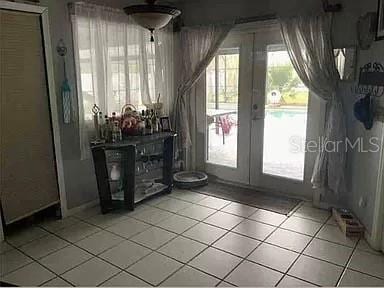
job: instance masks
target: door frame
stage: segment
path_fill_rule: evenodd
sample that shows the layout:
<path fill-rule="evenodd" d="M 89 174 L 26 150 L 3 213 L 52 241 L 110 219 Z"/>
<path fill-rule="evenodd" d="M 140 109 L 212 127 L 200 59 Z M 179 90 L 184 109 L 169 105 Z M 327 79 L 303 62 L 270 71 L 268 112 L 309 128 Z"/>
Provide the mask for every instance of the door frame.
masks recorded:
<path fill-rule="evenodd" d="M 265 106 L 266 90 L 267 46 L 272 45 L 284 45 L 279 26 L 276 22 L 270 22 L 254 31 L 255 35 L 254 54 L 258 55 L 254 62 L 254 69 L 255 73 L 254 77 L 252 105 L 256 105 L 263 108 L 258 112 L 253 111 L 252 120 L 251 146 L 256 148 L 251 154 L 250 175 L 250 185 L 264 191 L 271 191 L 277 193 L 284 191 L 284 195 L 298 197 L 304 199 L 311 199 L 316 198 L 317 190 L 312 188 L 311 180 L 313 169 L 318 153 L 305 151 L 304 174 L 303 180 L 290 179 L 285 177 L 274 175 L 265 174 L 262 172 L 263 156 L 265 113 Z M 309 91 L 308 104 L 307 110 L 310 114 L 307 111 L 306 143 L 310 141 L 317 141 L 324 129 L 326 105 L 327 103 Z M 256 74 L 257 70 L 259 74 L 259 78 Z"/>
<path fill-rule="evenodd" d="M 53 144 L 56 168 L 60 205 L 62 217 L 67 216 L 68 210 L 66 192 L 65 188 L 64 169 L 61 142 L 58 107 L 57 106 L 57 99 L 55 83 L 51 41 L 49 26 L 48 8 L 42 6 L 4 1 L 0 1 L 0 9 L 3 10 L 15 11 L 31 13 L 39 15 L 42 27 L 43 45 L 47 78 L 48 96 L 53 140 Z M 0 228 L 4 228 L 4 223 Z M 0 241 L 2 236 L 0 232 Z M 2 215 L 0 215 L 3 219 Z"/>
<path fill-rule="evenodd" d="M 250 106 L 252 95 L 251 89 L 252 87 L 252 77 L 242 77 L 242 75 L 253 75 L 253 65 L 241 65 L 241 63 L 248 62 L 248 57 L 253 57 L 252 53 L 253 49 L 253 34 L 236 31 L 231 31 L 220 47 L 221 48 L 232 48 L 236 47 L 240 48 L 239 64 L 239 86 L 238 111 L 248 111 L 249 113 L 238 114 L 238 123 L 242 123 L 242 131 L 238 130 L 237 147 L 243 151 L 247 151 L 248 155 L 250 150 Z M 199 163 L 199 167 L 203 167 L 208 174 L 215 175 L 222 175 L 220 178 L 243 184 L 249 184 L 249 157 L 246 155 L 237 155 L 237 167 L 235 168 L 206 162 L 207 156 L 207 144 L 208 139 L 206 135 L 206 127 L 207 123 L 206 110 L 206 75 L 205 72 L 199 81 L 198 86 L 202 88 L 201 90 L 204 97 L 197 97 L 196 101 L 197 103 L 196 115 L 198 120 L 198 129 L 204 137 L 204 151 L 198 151 L 205 156 L 199 160 L 205 163 Z M 239 162 L 248 163 L 243 166 L 239 165 Z M 245 89 L 248 85 L 250 89 Z M 203 145 L 199 145 L 200 150 Z M 246 140 L 240 141 L 241 138 Z M 243 71 L 240 67 L 243 66 Z M 242 97 L 239 96 L 241 92 Z"/>
<path fill-rule="evenodd" d="M 311 200 L 315 203 L 319 202 L 319 195 L 321 191 L 312 187 L 311 180 L 313 169 L 318 153 L 306 153 L 306 157 L 304 171 L 304 180 L 302 181 L 288 179 L 292 193 L 281 193 L 286 190 L 286 178 L 277 176 L 268 176 L 272 181 L 272 187 L 267 187 L 260 185 L 260 179 L 253 180 L 252 172 L 255 167 L 255 159 L 249 158 L 249 168 L 247 172 L 248 183 L 236 180 L 226 177 L 218 177 L 215 175 L 223 175 L 216 172 L 222 172 L 217 164 L 215 171 L 210 167 L 209 163 L 205 163 L 207 139 L 204 136 L 204 151 L 201 151 L 202 143 L 198 144 L 197 154 L 203 154 L 204 158 L 200 157 L 198 164 L 199 169 L 205 170 L 208 174 L 212 174 L 217 177 L 220 182 L 235 184 L 245 187 L 255 188 L 260 191 L 293 197 L 302 199 Z M 322 134 L 324 130 L 326 103 L 309 90 L 308 110 L 311 111 L 311 115 L 307 117 L 306 141 L 317 141 Z M 230 33 L 235 33 L 239 35 L 251 34 L 257 39 L 254 35 L 258 32 L 268 29 L 277 29 L 276 33 L 281 36 L 277 20 L 270 20 L 268 21 L 240 24 L 235 26 Z M 205 98 L 206 93 L 205 84 L 205 78 L 203 75 L 198 83 L 200 92 L 205 97 L 198 97 L 197 102 L 198 102 L 196 115 L 197 121 L 197 128 L 199 131 L 199 135 L 205 135 L 206 119 L 205 113 L 206 109 Z M 252 83 L 252 91 L 251 100 L 248 105 L 248 109 L 250 117 L 250 126 L 254 126 L 255 121 L 251 121 L 252 105 L 256 103 L 255 99 L 258 91 L 254 91 L 255 83 Z M 250 132 L 248 153 L 251 155 L 251 149 L 255 143 L 255 133 Z M 264 55 L 258 55 L 256 49 L 254 40 L 252 53 L 252 57 L 258 57 Z M 254 74 L 257 68 L 256 62 L 254 59 L 252 73 L 252 81 L 255 81 Z M 272 44 L 283 44 L 281 39 Z M 265 90 L 262 94 L 265 99 Z M 255 156 L 262 157 L 262 154 Z"/>

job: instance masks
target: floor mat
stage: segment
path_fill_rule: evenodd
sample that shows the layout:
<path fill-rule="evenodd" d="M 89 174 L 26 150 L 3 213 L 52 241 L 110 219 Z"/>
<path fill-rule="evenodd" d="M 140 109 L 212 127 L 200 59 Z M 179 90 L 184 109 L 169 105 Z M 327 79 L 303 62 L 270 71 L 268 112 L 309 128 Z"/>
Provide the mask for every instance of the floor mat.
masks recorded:
<path fill-rule="evenodd" d="M 298 204 L 302 202 L 301 200 L 286 197 L 277 195 L 271 195 L 271 194 L 251 189 L 234 186 L 225 184 L 217 183 L 210 183 L 206 186 L 192 189 L 193 191 L 212 196 L 259 208 L 267 210 L 286 215 L 295 208 Z"/>

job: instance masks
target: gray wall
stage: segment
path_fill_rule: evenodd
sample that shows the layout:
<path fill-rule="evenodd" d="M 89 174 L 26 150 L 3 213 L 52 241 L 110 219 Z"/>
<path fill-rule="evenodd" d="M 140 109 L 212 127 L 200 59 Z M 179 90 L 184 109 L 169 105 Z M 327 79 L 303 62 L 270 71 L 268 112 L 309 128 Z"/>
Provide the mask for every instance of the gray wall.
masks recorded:
<path fill-rule="evenodd" d="M 68 208 L 70 209 L 91 201 L 97 199 L 98 195 L 92 160 L 80 160 L 79 133 L 77 115 L 71 124 L 64 124 L 61 116 L 60 118 L 60 128 L 64 165 L 65 183 L 66 187 Z M 56 85 L 57 91 L 59 112 L 61 112 L 62 102 L 60 98 L 60 86 L 63 80 L 63 63 L 61 57 L 59 57 L 56 51 L 56 47 L 59 39 L 63 39 L 68 48 L 68 52 L 66 60 L 67 66 L 67 73 L 73 93 L 73 100 L 74 110 L 77 111 L 77 101 L 75 75 L 73 52 L 71 24 L 68 9 L 68 3 L 73 2 L 68 0 L 41 0 L 41 5 L 48 8 L 50 20 L 50 28 L 53 52 Z M 109 6 L 113 6 L 121 8 L 127 5 L 130 1 L 108 1 Z M 95 0 L 94 2 L 100 4 L 106 3 L 107 1 Z"/>
<path fill-rule="evenodd" d="M 187 0 L 177 5 L 183 9 L 183 20 L 186 25 L 195 25 L 209 23 L 223 22 L 239 18 L 275 13 L 281 16 L 287 16 L 299 14 L 318 13 L 321 8 L 320 0 L 274 0 L 266 1 L 244 0 Z M 97 198 L 97 192 L 92 161 L 80 161 L 77 120 L 71 124 L 67 125 L 61 124 L 61 131 L 64 158 L 65 178 L 69 209 L 93 200 Z M 370 231 L 372 223 L 372 215 L 377 176 L 378 158 L 377 154 L 358 153 L 352 150 L 348 155 L 348 182 L 349 194 L 345 201 L 345 206 L 350 205 Z M 344 7 L 343 12 L 336 14 L 334 22 L 334 31 L 333 35 L 335 46 L 348 46 L 356 43 L 356 35 L 355 30 L 357 17 L 367 12 L 376 10 L 376 0 L 342 0 Z M 68 73 L 75 95 L 76 93 L 72 45 L 71 28 L 67 8 L 68 0 L 41 0 L 41 4 L 48 7 L 51 21 L 52 44 L 54 49 L 59 39 L 63 38 L 69 49 L 67 59 Z M 344 84 L 342 91 L 344 96 L 348 122 L 348 134 L 350 138 L 362 137 L 367 140 L 371 136 L 381 137 L 381 124 L 376 124 L 372 131 L 366 131 L 354 118 L 352 112 L 353 103 L 359 98 L 351 93 L 351 85 Z M 359 66 L 369 61 L 384 61 L 384 40 L 374 44 L 370 50 L 361 52 L 359 56 Z M 54 50 L 55 73 L 58 90 L 63 77 L 61 61 Z M 121 0 L 107 1 L 95 0 L 92 2 L 103 3 L 120 8 L 133 3 L 128 0 Z M 362 195 L 366 201 L 367 207 L 359 207 L 358 202 Z M 62 102 L 58 98 L 59 108 Z M 77 104 L 76 95 L 74 96 L 76 106 Z"/>
<path fill-rule="evenodd" d="M 370 232 L 372 227 L 376 188 L 378 177 L 379 162 L 380 153 L 359 153 L 355 150 L 348 153 L 348 161 L 347 165 L 348 177 L 348 191 L 349 193 L 348 202 L 350 206 L 355 213 L 365 225 Z M 371 131 L 366 130 L 361 123 L 357 121 L 353 115 L 353 104 L 359 97 L 351 92 L 350 85 L 344 90 L 345 96 L 345 106 L 347 110 L 348 135 L 352 141 L 360 137 L 367 149 L 369 138 L 376 137 L 382 140 L 383 134 L 383 123 L 377 121 Z M 374 45 L 368 51 L 360 51 L 358 67 L 362 66 L 368 62 L 379 62 L 384 63 L 384 41 L 374 42 Z M 367 204 L 359 206 L 360 197 Z M 382 107 L 384 104 L 384 99 L 380 99 Z"/>

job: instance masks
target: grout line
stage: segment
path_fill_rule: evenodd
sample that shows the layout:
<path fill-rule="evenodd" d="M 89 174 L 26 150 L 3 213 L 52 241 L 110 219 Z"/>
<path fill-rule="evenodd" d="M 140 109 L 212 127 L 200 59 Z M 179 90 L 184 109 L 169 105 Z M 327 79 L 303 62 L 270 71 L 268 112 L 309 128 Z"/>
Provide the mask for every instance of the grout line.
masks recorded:
<path fill-rule="evenodd" d="M 355 253 L 358 243 L 361 240 L 357 241 L 354 247 L 352 252 L 348 258 L 348 259 L 346 263 L 343 268 L 342 273 L 340 274 L 335 286 L 338 287 L 339 287 L 340 283 L 341 283 L 342 279 L 346 272 L 350 263 L 354 253 Z"/>
<path fill-rule="evenodd" d="M 60 276 L 72 270 L 96 257 L 97 258 L 119 269 L 119 272 L 118 272 L 100 284 L 99 286 L 119 274 L 123 272 L 123 271 L 151 285 L 152 287 L 152 284 L 141 278 L 131 273 L 126 270 L 127 269 L 143 259 L 144 258 L 154 253 L 158 253 L 178 262 L 183 265 L 178 269 L 172 273 L 166 278 L 157 285 L 159 285 L 164 282 L 171 277 L 181 269 L 187 266 L 212 276 L 215 278 L 220 280 L 217 285 L 224 281 L 230 283 L 224 279 L 231 273 L 242 263 L 247 260 L 258 265 L 263 266 L 269 269 L 281 272 L 277 270 L 259 263 L 254 262 L 251 260 L 245 259 L 251 254 L 263 243 L 267 243 L 274 246 L 279 247 L 279 246 L 265 241 L 270 237 L 271 233 L 272 234 L 279 229 L 284 229 L 280 226 L 291 217 L 288 217 L 278 226 L 271 225 L 266 223 L 262 223 L 271 226 L 275 228 L 270 234 L 261 241 L 252 237 L 238 233 L 232 230 L 248 219 L 259 223 L 263 222 L 248 218 L 256 213 L 253 213 L 247 217 L 244 217 L 234 214 L 223 211 L 221 210 L 228 206 L 232 203 L 238 203 L 227 200 L 225 200 L 230 202 L 220 209 L 216 209 L 200 205 L 199 204 L 174 197 L 171 195 L 166 195 L 167 197 L 190 203 L 191 205 L 175 212 L 170 211 L 154 206 L 146 204 L 149 208 L 154 208 L 169 212 L 169 213 L 174 214 L 163 219 L 159 222 L 155 224 L 145 222 L 139 219 L 135 218 L 135 215 L 127 215 L 127 218 L 112 224 L 106 227 L 101 227 L 96 225 L 92 223 L 88 223 L 86 220 L 102 214 L 93 215 L 85 219 L 79 218 L 74 217 L 82 222 L 83 222 L 101 229 L 73 243 L 55 234 L 55 232 L 68 228 L 73 225 L 65 227 L 54 232 L 49 231 L 39 226 L 42 229 L 50 233 L 43 236 L 43 237 L 52 234 L 59 238 L 60 238 L 73 245 L 85 251 L 95 257 L 93 257 L 81 263 L 62 273 L 60 275 L 50 270 L 47 266 L 46 268 L 59 278 L 73 285 L 72 283 L 65 279 Z M 155 249 L 149 248 L 152 252 L 132 263 L 127 267 L 123 269 L 98 256 L 101 254 L 117 246 L 125 241 L 129 241 L 136 244 L 148 249 L 148 247 L 130 240 L 133 237 L 153 227 L 158 227 L 167 231 L 169 230 L 157 226 L 159 223 L 164 221 L 169 218 L 175 215 L 192 219 L 197 222 L 186 230 L 180 233 L 171 232 L 177 235 L 159 247 Z M 188 264 L 209 248 L 214 248 L 234 256 L 241 258 L 241 261 L 228 273 L 222 279 L 190 265 Z M 186 263 L 180 261 L 158 251 L 160 249 L 178 237 L 184 237 L 205 245 L 207 245 L 207 247 L 197 254 Z M 212 246 L 230 233 L 234 233 L 261 242 L 245 257 L 239 256 L 227 251 Z M 124 239 L 124 240 L 96 255 L 76 245 L 76 243 L 89 237 L 100 231 L 105 231 L 111 233 L 120 237 Z M 226 231 L 225 233 L 209 245 L 198 240 L 190 238 L 182 234 L 191 229 L 201 223 L 217 227 Z M 144 230 L 133 235 L 127 238 L 107 230 L 110 227 L 120 223 L 129 219 L 134 219 L 144 223 L 149 224 L 149 227 Z M 220 211 L 232 215 L 243 218 L 243 220 L 236 225 L 230 229 L 227 229 L 214 225 L 203 222 L 208 218 L 217 212 Z M 194 205 L 196 205 L 215 210 L 214 212 L 203 219 L 199 220 L 184 215 L 176 214 L 179 212 Z M 278 285 L 285 276 L 288 275 L 288 272 L 297 260 L 303 255 L 304 251 L 307 247 L 316 237 L 315 237 L 319 232 L 327 223 L 331 215 L 322 225 L 314 236 L 312 236 L 306 247 L 302 251 L 296 259 L 283 275 L 276 285 Z M 28 255 L 13 245 L 9 244 L 13 247 L 18 250 L 29 258 L 36 262 L 44 267 L 46 267 L 41 263 Z M 31 262 L 8 273 L 11 273 L 25 266 L 34 263 Z M 57 250 L 44 256 L 43 258 L 49 255 L 59 251 L 65 247 Z M 356 242 L 353 252 L 350 257 L 351 258 L 354 252 L 357 248 L 357 244 Z M 306 280 L 301 279 L 297 277 L 289 275 L 292 277 L 310 283 Z M 28 242 L 28 243 L 32 242 L 41 238 L 41 237 Z M 328 242 L 335 243 L 324 239 L 320 239 Z M 53 279 L 48 280 L 41 285 L 50 281 L 55 278 L 51 278 Z M 348 247 L 348 246 L 337 243 L 336 244 Z M 281 248 L 291 251 L 292 250 L 282 247 Z M 330 263 L 330 262 L 320 259 L 319 260 Z M 346 263 L 345 270 L 349 263 L 349 262 Z M 256 211 L 256 212 L 260 209 L 255 207 Z M 307 257 L 318 259 L 314 257 L 309 256 Z M 359 272 L 371 276 L 371 275 L 358 271 Z M 200 203 L 205 198 L 199 200 Z M 294 231 L 292 232 L 302 234 L 298 232 Z M 161 203 L 161 202 L 154 204 L 157 205 Z M 74 226 L 77 223 L 73 223 Z M 309 237 L 311 237 L 307 235 L 303 234 Z M 296 251 L 293 252 L 297 253 Z"/>
<path fill-rule="evenodd" d="M 331 216 L 330 215 L 318 230 L 311 238 L 311 239 L 305 246 L 301 251 L 296 259 L 293 261 L 284 274 L 284 276 L 277 282 L 275 286 L 278 286 L 284 277 L 288 276 L 286 275 L 292 276 L 289 274 L 288 273 L 296 263 L 303 255 L 308 256 L 303 253 L 312 242 L 315 238 L 315 237 L 321 230 L 326 224 L 326 223 Z M 311 282 L 307 280 L 296 277 L 294 277 L 299 279 L 313 284 L 317 286 L 322 286 Z"/>

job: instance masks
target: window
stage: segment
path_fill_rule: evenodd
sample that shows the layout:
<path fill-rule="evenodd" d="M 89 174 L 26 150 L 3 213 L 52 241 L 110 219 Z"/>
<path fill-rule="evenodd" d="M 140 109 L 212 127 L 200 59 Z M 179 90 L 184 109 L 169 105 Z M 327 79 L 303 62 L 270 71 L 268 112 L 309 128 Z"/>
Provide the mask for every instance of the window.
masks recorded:
<path fill-rule="evenodd" d="M 124 105 L 128 103 L 135 105 L 137 109 L 146 109 L 143 105 L 156 101 L 157 95 L 163 91 L 156 91 L 156 80 L 155 73 L 162 70 L 156 67 L 156 52 L 160 53 L 162 42 L 150 42 L 149 31 L 132 24 L 103 21 L 99 24 L 99 19 L 92 19 L 85 17 L 77 17 L 75 22 L 77 35 L 75 42 L 78 50 L 78 69 L 81 86 L 81 93 L 85 120 L 92 120 L 93 115 L 92 110 L 93 105 L 97 104 L 105 114 L 119 113 Z"/>

